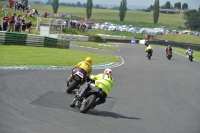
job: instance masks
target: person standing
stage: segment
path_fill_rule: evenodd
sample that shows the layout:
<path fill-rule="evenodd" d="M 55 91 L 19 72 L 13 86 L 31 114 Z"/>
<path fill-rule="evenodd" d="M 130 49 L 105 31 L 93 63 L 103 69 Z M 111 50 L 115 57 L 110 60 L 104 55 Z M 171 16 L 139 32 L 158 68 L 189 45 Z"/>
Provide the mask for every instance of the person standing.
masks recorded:
<path fill-rule="evenodd" d="M 14 32 L 15 19 L 15 15 L 17 14 L 13 13 L 10 17 L 9 19 L 11 31 Z"/>
<path fill-rule="evenodd" d="M 21 22 L 20 15 L 17 15 L 16 19 L 15 17 L 15 32 L 19 32 L 20 30 L 20 24 Z"/>
<path fill-rule="evenodd" d="M 23 17 L 21 21 L 21 25 L 22 33 L 24 33 L 26 29 L 26 25 L 24 17 Z"/>
<path fill-rule="evenodd" d="M 9 19 L 6 13 L 5 16 L 3 18 L 3 31 L 6 31 L 9 23 Z"/>
<path fill-rule="evenodd" d="M 32 21 L 30 20 L 27 24 L 26 26 L 28 30 L 28 33 L 30 33 L 30 28 L 32 25 Z"/>

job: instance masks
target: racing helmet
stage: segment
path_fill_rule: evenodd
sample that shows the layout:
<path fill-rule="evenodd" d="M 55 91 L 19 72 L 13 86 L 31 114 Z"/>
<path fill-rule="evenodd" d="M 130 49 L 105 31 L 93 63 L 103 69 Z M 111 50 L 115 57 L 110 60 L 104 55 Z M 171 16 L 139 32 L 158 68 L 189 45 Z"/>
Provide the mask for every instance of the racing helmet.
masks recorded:
<path fill-rule="evenodd" d="M 107 67 L 104 71 L 104 74 L 107 74 L 112 75 L 112 70 L 108 68 Z"/>
<path fill-rule="evenodd" d="M 90 63 L 91 65 L 92 63 L 92 58 L 90 57 L 88 57 L 84 60 Z"/>

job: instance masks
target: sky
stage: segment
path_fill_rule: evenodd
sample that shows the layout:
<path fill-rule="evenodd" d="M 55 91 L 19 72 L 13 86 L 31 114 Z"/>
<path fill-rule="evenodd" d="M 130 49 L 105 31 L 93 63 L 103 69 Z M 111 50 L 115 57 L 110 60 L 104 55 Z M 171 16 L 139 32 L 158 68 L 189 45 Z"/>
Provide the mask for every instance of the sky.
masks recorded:
<path fill-rule="evenodd" d="M 160 4 L 161 7 L 163 5 L 168 1 L 174 6 L 175 3 L 180 2 L 182 3 L 180 4 L 187 3 L 190 10 L 191 9 L 198 9 L 200 5 L 200 0 L 159 0 Z M 151 5 L 154 5 L 155 0 L 127 0 L 127 5 L 143 6 L 148 7 Z M 115 5 L 119 5 L 121 1 L 122 0 L 93 0 L 93 3 L 96 4 L 100 4 Z M 87 3 L 87 0 L 59 0 L 59 2 L 72 3 L 80 2 L 83 3 Z"/>

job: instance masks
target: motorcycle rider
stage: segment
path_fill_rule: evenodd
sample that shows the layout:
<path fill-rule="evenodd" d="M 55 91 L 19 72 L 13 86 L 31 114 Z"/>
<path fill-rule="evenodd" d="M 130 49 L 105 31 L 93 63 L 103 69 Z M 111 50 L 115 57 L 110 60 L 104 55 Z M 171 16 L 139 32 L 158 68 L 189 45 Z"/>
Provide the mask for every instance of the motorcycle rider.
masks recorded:
<path fill-rule="evenodd" d="M 103 94 L 103 96 L 101 97 L 94 103 L 93 108 L 97 105 L 105 103 L 107 95 L 109 95 L 110 91 L 111 91 L 114 84 L 114 78 L 112 76 L 112 70 L 108 68 L 106 68 L 103 73 L 102 73 L 95 75 L 89 75 L 91 76 L 87 79 L 95 83 L 95 87 L 100 88 L 98 89 L 102 90 Z M 83 92 L 82 90 L 79 94 L 76 94 L 76 96 L 77 98 L 82 97 L 83 93 L 85 92 L 87 88 L 83 88 Z"/>
<path fill-rule="evenodd" d="M 189 57 L 188 52 L 194 53 L 193 52 L 192 48 L 191 50 L 189 46 L 187 50 L 186 51 L 186 55 L 188 59 Z"/>
<path fill-rule="evenodd" d="M 166 55 L 168 51 L 172 52 L 172 50 L 171 45 L 168 45 L 166 49 Z"/>
<path fill-rule="evenodd" d="M 153 54 L 153 50 L 149 42 L 147 40 L 145 45 L 147 46 L 145 50 L 146 51 L 146 55 L 148 55 L 148 53 L 150 50 Z"/>
<path fill-rule="evenodd" d="M 87 57 L 84 61 L 82 61 L 75 65 L 73 69 L 72 68 L 73 73 L 77 73 L 75 72 L 80 71 L 82 74 L 83 72 L 84 77 L 85 77 L 92 72 L 92 64 L 91 66 L 92 62 L 92 58 L 91 57 Z M 69 81 L 73 78 L 71 77 L 73 76 L 69 77 L 68 81 Z"/>

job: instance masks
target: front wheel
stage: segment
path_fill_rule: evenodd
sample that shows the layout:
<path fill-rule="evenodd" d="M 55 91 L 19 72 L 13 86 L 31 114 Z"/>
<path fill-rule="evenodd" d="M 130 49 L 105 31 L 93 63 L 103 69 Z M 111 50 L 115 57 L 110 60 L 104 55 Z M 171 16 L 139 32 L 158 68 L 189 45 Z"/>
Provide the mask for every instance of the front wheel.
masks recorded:
<path fill-rule="evenodd" d="M 189 59 L 192 63 L 193 60 L 193 57 L 189 57 Z"/>
<path fill-rule="evenodd" d="M 96 101 L 97 97 L 95 94 L 90 95 L 88 98 L 86 98 L 85 102 L 83 102 L 80 108 L 80 112 L 83 113 L 87 113 L 88 110 L 92 108 L 92 107 Z"/>
<path fill-rule="evenodd" d="M 80 83 L 75 80 L 73 80 L 71 84 L 69 86 L 66 91 L 67 93 L 71 93 L 78 85 Z"/>

